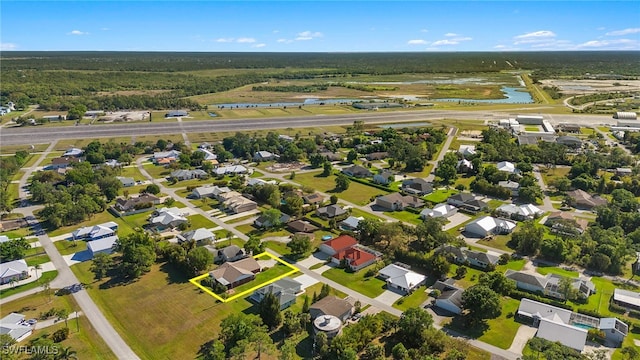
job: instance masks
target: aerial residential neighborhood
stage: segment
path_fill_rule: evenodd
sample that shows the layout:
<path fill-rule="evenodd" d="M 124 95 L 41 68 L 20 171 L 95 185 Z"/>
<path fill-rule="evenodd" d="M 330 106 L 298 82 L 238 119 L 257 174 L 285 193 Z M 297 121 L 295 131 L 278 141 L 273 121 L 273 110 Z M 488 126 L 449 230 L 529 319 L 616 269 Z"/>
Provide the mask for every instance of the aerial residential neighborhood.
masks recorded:
<path fill-rule="evenodd" d="M 172 46 L 197 38 L 203 49 L 194 52 L 126 51 L 28 51 L 29 42 L 5 26 L 13 21 L 3 12 L 0 108 L 0 328 L 2 359 L 267 359 L 431 360 L 640 359 L 640 121 L 640 61 L 634 29 L 608 23 L 598 40 L 570 43 L 560 31 L 514 32 L 513 23 L 500 29 L 511 44 L 493 44 L 490 51 L 457 51 L 459 45 L 480 42 L 479 35 L 449 27 L 445 32 L 412 19 L 415 12 L 427 19 L 448 4 L 393 9 L 407 13 L 405 25 L 387 16 L 395 31 L 364 23 L 362 17 L 381 15 L 380 4 L 340 3 L 358 25 L 377 36 L 345 29 L 343 34 L 361 34 L 346 51 L 318 50 L 337 41 L 334 31 L 290 30 L 295 17 L 275 23 L 262 3 L 253 2 L 243 11 L 265 25 L 260 37 L 223 32 L 218 24 L 200 35 L 184 35 L 181 11 L 170 15 L 163 2 L 157 5 L 184 40 L 162 39 Z M 109 26 L 94 15 L 91 28 L 62 30 L 67 42 L 105 40 L 120 32 L 120 21 Z M 406 45 L 383 51 L 360 52 L 397 30 Z M 311 10 L 306 14 L 309 28 L 321 27 L 314 17 L 333 24 L 324 7 L 300 3 Z M 239 19 L 238 9 L 220 1 L 214 22 Z M 184 5 L 196 19 L 205 14 L 189 2 Z M 602 9 L 600 4 L 579 3 L 576 10 L 585 16 L 586 6 Z M 269 1 L 269 6 L 291 15 L 290 9 Z M 97 5 L 87 3 L 87 18 Z M 50 49 L 65 49 L 52 40 Z"/>

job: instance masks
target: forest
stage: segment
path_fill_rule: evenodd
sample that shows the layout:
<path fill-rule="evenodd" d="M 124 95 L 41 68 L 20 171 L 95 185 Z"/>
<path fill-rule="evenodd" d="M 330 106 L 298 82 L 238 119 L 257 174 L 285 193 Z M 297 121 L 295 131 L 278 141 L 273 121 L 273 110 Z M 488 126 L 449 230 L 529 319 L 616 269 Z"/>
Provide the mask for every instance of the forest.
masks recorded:
<path fill-rule="evenodd" d="M 116 110 L 131 109 L 200 108 L 198 104 L 187 97 L 196 95 L 221 92 L 247 85 L 273 80 L 288 79 L 340 79 L 368 75 L 387 75 L 411 73 L 422 74 L 462 74 L 530 70 L 534 80 L 549 78 L 579 78 L 601 74 L 623 78 L 637 78 L 640 74 L 640 54 L 636 52 L 537 52 L 413 53 L 169 53 L 133 52 L 6 52 L 0 55 L 2 66 L 0 73 L 3 83 L 0 95 L 0 102 L 12 101 L 20 107 L 37 104 L 44 110 L 67 110 L 81 103 L 90 109 Z"/>

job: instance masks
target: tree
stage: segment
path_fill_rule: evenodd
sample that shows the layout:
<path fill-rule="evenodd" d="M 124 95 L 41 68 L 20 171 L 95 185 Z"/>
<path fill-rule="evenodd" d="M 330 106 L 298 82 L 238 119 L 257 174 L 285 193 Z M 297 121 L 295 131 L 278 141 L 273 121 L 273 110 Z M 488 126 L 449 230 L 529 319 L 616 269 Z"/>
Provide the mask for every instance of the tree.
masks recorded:
<path fill-rule="evenodd" d="M 409 358 L 409 354 L 405 346 L 401 342 L 397 344 L 392 348 L 392 350 L 393 360 L 406 360 Z"/>
<path fill-rule="evenodd" d="M 188 271 L 194 276 L 198 275 L 203 271 L 207 270 L 209 266 L 213 263 L 213 254 L 204 247 L 196 247 L 187 253 L 185 261 Z"/>
<path fill-rule="evenodd" d="M 517 287 L 514 281 L 505 277 L 502 273 L 495 271 L 492 272 L 480 274 L 478 284 L 488 287 L 494 291 L 499 294 L 505 295 L 509 295 Z"/>
<path fill-rule="evenodd" d="M 280 312 L 280 303 L 279 299 L 276 295 L 269 291 L 263 298 L 260 304 L 260 316 L 264 324 L 271 329 L 278 327 L 282 322 L 282 315 Z"/>
<path fill-rule="evenodd" d="M 462 302 L 464 309 L 468 310 L 468 315 L 472 321 L 472 322 L 479 321 L 486 319 L 496 318 L 500 315 L 501 311 L 500 299 L 497 293 L 486 286 L 482 285 L 475 285 L 465 290 L 462 295 Z"/>
<path fill-rule="evenodd" d="M 442 183 L 448 184 L 455 180 L 457 176 L 457 170 L 455 165 L 453 165 L 446 163 L 442 163 L 444 164 L 439 164 L 435 171 L 435 175 L 442 179 Z"/>
<path fill-rule="evenodd" d="M 250 338 L 252 332 L 256 331 L 263 326 L 261 319 L 256 315 L 239 312 L 237 313 L 232 313 L 221 321 L 219 338 L 223 341 L 226 349 L 230 349 L 236 346 L 239 341 Z"/>
<path fill-rule="evenodd" d="M 463 265 L 460 265 L 456 270 L 456 277 L 457 279 L 461 279 L 464 278 L 467 273 L 467 267 Z"/>
<path fill-rule="evenodd" d="M 85 114 L 87 111 L 87 107 L 83 104 L 77 104 L 68 110 L 67 119 L 68 120 L 75 120 L 82 119 Z"/>
<path fill-rule="evenodd" d="M 30 244 L 29 244 L 25 238 L 21 237 L 21 238 L 14 239 L 0 243 L 0 257 L 2 260 L 2 262 L 6 262 L 20 259 L 24 258 L 25 251 L 31 248 Z"/>
<path fill-rule="evenodd" d="M 544 233 L 544 231 L 541 227 L 537 227 L 533 221 L 526 221 L 520 228 L 520 229 L 512 234 L 511 242 L 514 244 L 517 251 L 525 255 L 535 255 L 539 249 L 541 244 Z"/>
<path fill-rule="evenodd" d="M 360 357 L 360 359 L 365 360 L 384 360 L 385 358 L 385 353 L 384 348 L 380 345 L 375 344 L 373 343 L 369 343 L 365 348 L 364 352 Z"/>
<path fill-rule="evenodd" d="M 63 308 L 58 310 L 57 309 L 56 315 L 59 319 L 63 319 L 65 322 L 65 326 L 68 327 L 68 322 L 69 312 L 67 309 Z"/>
<path fill-rule="evenodd" d="M 621 352 L 625 358 L 626 359 L 630 360 L 637 359 L 640 357 L 640 352 L 636 347 L 632 346 L 627 346 L 622 348 Z"/>
<path fill-rule="evenodd" d="M 247 252 L 248 253 L 256 255 L 261 253 L 264 252 L 265 246 L 265 244 L 261 242 L 259 238 L 254 236 L 250 236 L 248 240 L 244 245 L 244 248 Z"/>
<path fill-rule="evenodd" d="M 130 278 L 135 279 L 139 277 L 144 273 L 148 272 L 156 259 L 155 245 L 153 239 L 152 240 L 146 232 L 135 232 L 119 239 L 116 243 L 116 250 L 122 253 L 120 264 L 118 266 L 122 274 L 126 278 Z"/>
<path fill-rule="evenodd" d="M 322 176 L 326 176 L 324 177 L 331 175 L 333 170 L 333 167 L 331 163 L 327 161 L 323 165 L 323 171 Z"/>
<path fill-rule="evenodd" d="M 57 343 L 59 343 L 67 339 L 70 331 L 68 327 L 67 327 L 56 330 L 52 335 L 52 340 Z"/>
<path fill-rule="evenodd" d="M 150 184 L 145 188 L 145 192 L 147 193 L 156 195 L 160 193 L 160 189 L 158 185 L 154 184 Z"/>
<path fill-rule="evenodd" d="M 318 299 L 319 300 L 324 298 L 330 294 L 330 291 L 331 289 L 329 285 L 325 283 L 323 283 Z"/>
<path fill-rule="evenodd" d="M 213 340 L 209 341 L 201 346 L 198 355 L 197 359 L 202 360 L 225 360 L 226 358 L 225 347 L 223 343 L 218 340 Z"/>
<path fill-rule="evenodd" d="M 304 203 L 303 199 L 298 196 L 288 196 L 284 198 L 284 203 L 280 207 L 282 211 L 292 216 L 297 217 L 301 216 Z"/>
<path fill-rule="evenodd" d="M 310 298 L 309 296 L 305 294 L 304 297 L 304 301 L 302 309 L 302 313 L 307 313 L 309 312 L 310 304 Z"/>
<path fill-rule="evenodd" d="M 335 187 L 336 191 L 341 192 L 347 190 L 349 187 L 350 179 L 344 174 L 341 173 L 336 176 L 335 181 L 336 186 Z"/>
<path fill-rule="evenodd" d="M 291 254 L 295 257 L 301 257 L 305 254 L 311 251 L 312 247 L 312 243 L 308 236 L 304 235 L 295 234 L 292 238 L 286 245 L 291 249 Z"/>
<path fill-rule="evenodd" d="M 554 178 L 550 181 L 550 185 L 554 187 L 559 191 L 564 192 L 569 191 L 571 187 L 571 180 L 565 176 L 564 176 Z"/>
<path fill-rule="evenodd" d="M 537 203 L 538 199 L 542 199 L 544 196 L 541 189 L 539 185 L 535 184 L 534 185 L 521 187 L 518 192 L 518 196 L 521 201 L 526 202 L 533 203 Z"/>
<path fill-rule="evenodd" d="M 286 339 L 280 349 L 280 356 L 279 354 L 278 360 L 294 360 L 298 358 L 297 355 L 296 345 L 297 345 L 296 341 L 293 339 Z"/>
<path fill-rule="evenodd" d="M 334 194 L 333 193 L 330 197 L 330 203 L 333 205 L 337 203 L 338 201 L 338 197 Z"/>
<path fill-rule="evenodd" d="M 263 227 L 272 228 L 276 228 L 280 226 L 281 225 L 281 221 L 280 220 L 282 216 L 282 214 L 279 209 L 271 208 L 273 209 L 269 209 L 262 212 L 261 217 L 263 219 L 262 223 Z"/>
<path fill-rule="evenodd" d="M 320 355 L 323 357 L 328 353 L 329 349 L 328 339 L 326 333 L 324 332 L 319 332 L 315 337 L 314 339 L 315 351 Z"/>
<path fill-rule="evenodd" d="M 93 258 L 90 270 L 94 273 L 94 277 L 96 280 L 100 280 L 106 276 L 108 272 L 113 266 L 113 259 L 108 254 L 104 253 L 96 253 Z"/>
<path fill-rule="evenodd" d="M 574 288 L 573 283 L 573 279 L 566 277 L 560 277 L 558 284 L 558 292 L 563 296 L 565 300 L 576 300 L 579 295 L 578 289 Z"/>
<path fill-rule="evenodd" d="M 430 328 L 433 324 L 433 319 L 431 315 L 420 307 L 413 307 L 408 309 L 402 314 L 398 323 L 398 330 L 397 334 L 400 341 L 411 348 L 417 348 L 424 342 L 422 337 L 423 331 Z"/>
<path fill-rule="evenodd" d="M 349 163 L 353 163 L 357 158 L 358 154 L 357 153 L 353 148 L 352 151 L 351 149 L 347 155 L 347 160 Z"/>
<path fill-rule="evenodd" d="M 427 260 L 428 267 L 436 278 L 441 278 L 449 272 L 451 265 L 446 258 L 442 253 L 437 253 L 439 254 L 434 254 L 430 257 Z"/>

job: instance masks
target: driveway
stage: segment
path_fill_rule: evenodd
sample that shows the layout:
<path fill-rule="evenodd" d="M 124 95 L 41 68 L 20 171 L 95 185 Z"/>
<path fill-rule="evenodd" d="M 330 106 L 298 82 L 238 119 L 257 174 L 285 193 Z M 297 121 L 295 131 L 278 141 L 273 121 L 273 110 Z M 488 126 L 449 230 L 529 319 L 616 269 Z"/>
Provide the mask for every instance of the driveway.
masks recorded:
<path fill-rule="evenodd" d="M 302 284 L 302 286 L 301 286 L 303 290 L 319 282 L 319 281 L 306 274 L 303 274 L 299 276 L 294 278 L 294 279 Z"/>
<path fill-rule="evenodd" d="M 442 227 L 445 231 L 451 229 L 459 227 L 462 224 L 472 218 L 467 215 L 459 212 L 456 213 L 448 218 L 449 223 L 448 223 Z"/>
<path fill-rule="evenodd" d="M 312 266 L 317 264 L 326 262 L 326 261 L 329 257 L 329 256 L 323 253 L 319 252 L 317 252 L 306 258 L 297 262 L 297 266 L 298 265 L 302 267 L 309 268 Z"/>
<path fill-rule="evenodd" d="M 382 294 L 376 297 L 375 300 L 377 300 L 387 305 L 392 306 L 392 304 L 402 297 L 400 294 L 389 290 L 385 290 Z"/>
<path fill-rule="evenodd" d="M 534 337 L 538 329 L 527 325 L 521 325 L 518 329 L 510 348 L 507 350 L 516 353 L 521 354 L 527 342 L 533 337 Z"/>

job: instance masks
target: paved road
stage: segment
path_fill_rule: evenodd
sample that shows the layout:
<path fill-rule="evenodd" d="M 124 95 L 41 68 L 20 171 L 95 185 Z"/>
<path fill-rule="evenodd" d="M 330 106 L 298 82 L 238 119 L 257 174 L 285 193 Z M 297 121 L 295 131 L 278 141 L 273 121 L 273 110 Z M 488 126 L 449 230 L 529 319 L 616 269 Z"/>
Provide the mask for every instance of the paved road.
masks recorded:
<path fill-rule="evenodd" d="M 449 131 L 447 138 L 442 148 L 437 157 L 434 161 L 429 162 L 434 165 L 431 172 L 426 179 L 427 182 L 433 183 L 435 178 L 435 171 L 438 165 L 438 162 L 442 160 L 448 151 L 450 146 L 458 131 L 458 128 L 452 127 Z"/>
<path fill-rule="evenodd" d="M 472 111 L 421 110 L 382 112 L 340 115 L 327 115 L 279 117 L 254 119 L 212 120 L 206 120 L 182 122 L 142 122 L 123 124 L 88 125 L 56 127 L 22 127 L 0 128 L 0 143 L 5 145 L 47 143 L 53 140 L 110 137 L 118 136 L 171 134 L 182 133 L 243 131 L 251 131 L 261 129 L 274 129 L 329 126 L 338 125 L 350 125 L 356 120 L 371 124 L 449 119 L 466 120 L 496 120 L 506 117 L 515 117 L 517 110 L 506 112 Z M 568 114 L 548 116 L 553 123 L 569 122 L 589 126 L 604 124 L 614 124 L 615 120 L 607 115 L 600 115 Z"/>

